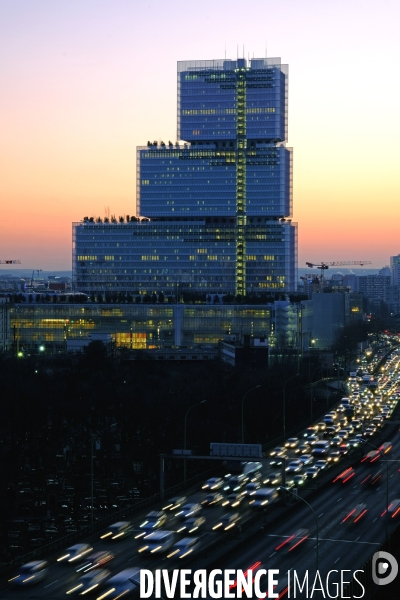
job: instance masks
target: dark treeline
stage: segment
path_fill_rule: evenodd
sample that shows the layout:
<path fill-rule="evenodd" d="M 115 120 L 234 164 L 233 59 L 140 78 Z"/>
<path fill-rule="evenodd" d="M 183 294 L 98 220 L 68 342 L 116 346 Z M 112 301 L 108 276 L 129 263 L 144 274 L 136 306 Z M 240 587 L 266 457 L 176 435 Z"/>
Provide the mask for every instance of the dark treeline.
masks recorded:
<path fill-rule="evenodd" d="M 100 438 L 101 446 L 94 449 L 95 497 L 103 495 L 108 505 L 118 503 L 118 493 L 127 496 L 134 488 L 142 498 L 158 491 L 160 453 L 170 454 L 174 448 L 183 448 L 185 413 L 195 404 L 207 400 L 189 412 L 187 420 L 187 446 L 196 454 L 209 454 L 209 442 L 241 443 L 241 401 L 247 392 L 256 386 L 262 386 L 247 395 L 244 404 L 244 442 L 249 443 L 282 443 L 283 388 L 286 381 L 286 434 L 310 417 L 309 377 L 318 363 L 317 355 L 300 366 L 295 356 L 285 356 L 272 368 L 228 369 L 217 361 L 201 363 L 190 362 L 162 363 L 146 359 L 130 360 L 123 354 L 108 351 L 101 342 L 92 342 L 82 354 L 66 357 L 51 356 L 19 358 L 0 356 L 1 406 L 0 440 L 0 550 L 8 561 L 11 541 L 7 535 L 12 519 L 23 518 L 29 522 L 35 519 L 51 521 L 61 534 L 66 531 L 66 522 L 87 523 L 89 516 L 91 435 L 105 429 Z M 182 482 L 183 462 L 171 459 L 166 462 L 166 487 Z M 188 461 L 188 477 L 213 466 Z M 314 415 L 325 410 L 325 398 L 315 403 Z M 21 545 L 25 551 L 30 548 L 31 539 L 27 532 Z M 61 515 L 62 504 L 69 518 Z M 305 376 L 292 377 L 300 370 Z M 96 517 L 101 515 L 96 503 Z M 113 486 L 117 486 L 120 492 L 113 492 Z"/>

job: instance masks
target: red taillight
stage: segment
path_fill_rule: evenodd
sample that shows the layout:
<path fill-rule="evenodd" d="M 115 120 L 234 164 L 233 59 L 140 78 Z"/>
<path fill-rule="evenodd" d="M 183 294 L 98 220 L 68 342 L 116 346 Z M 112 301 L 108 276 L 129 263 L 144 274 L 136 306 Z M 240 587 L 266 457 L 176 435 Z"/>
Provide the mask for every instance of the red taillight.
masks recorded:
<path fill-rule="evenodd" d="M 392 515 L 392 519 L 393 518 L 400 512 L 400 505 L 394 512 Z"/>
<path fill-rule="evenodd" d="M 277 548 L 276 546 L 276 551 L 277 551 L 283 547 L 284 545 L 293 540 L 295 536 L 293 535 L 284 540 Z"/>
<path fill-rule="evenodd" d="M 343 480 L 343 483 L 347 482 L 348 480 L 352 478 L 355 474 L 353 471 L 350 475 Z"/>
<path fill-rule="evenodd" d="M 256 570 L 260 567 L 261 563 L 260 560 L 253 565 L 247 569 L 244 573 L 244 577 L 246 577 L 248 572 L 251 571 L 253 571 L 252 572 Z M 228 588 L 230 589 L 235 588 L 237 585 L 237 581 L 236 581 Z M 255 577 L 254 576 L 253 579 L 253 583 L 255 579 Z"/>
<path fill-rule="evenodd" d="M 299 545 L 305 540 L 308 538 L 308 535 L 302 538 L 295 544 L 290 548 L 289 547 L 289 552 L 296 548 Z"/>
<path fill-rule="evenodd" d="M 354 523 L 355 523 L 367 512 L 366 508 L 365 510 L 361 512 L 361 514 L 357 517 L 355 518 Z"/>
<path fill-rule="evenodd" d="M 342 523 L 346 521 L 352 514 L 354 514 L 356 509 L 353 509 L 342 521 Z"/>

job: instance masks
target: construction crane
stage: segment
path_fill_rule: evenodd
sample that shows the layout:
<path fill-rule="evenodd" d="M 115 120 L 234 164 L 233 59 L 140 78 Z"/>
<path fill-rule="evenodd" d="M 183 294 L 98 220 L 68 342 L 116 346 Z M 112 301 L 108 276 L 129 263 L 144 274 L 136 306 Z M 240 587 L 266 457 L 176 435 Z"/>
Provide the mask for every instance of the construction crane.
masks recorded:
<path fill-rule="evenodd" d="M 320 269 L 321 273 L 320 278 L 321 285 L 323 285 L 324 274 L 324 270 L 328 269 L 329 267 L 352 266 L 357 265 L 362 266 L 368 264 L 372 264 L 372 262 L 367 260 L 362 261 L 344 261 L 322 262 L 319 264 L 309 263 L 311 262 L 306 262 L 307 267 L 311 268 L 315 267 Z"/>
<path fill-rule="evenodd" d="M 365 261 L 342 261 L 326 262 L 322 262 L 319 264 L 314 264 L 306 261 L 306 265 L 311 268 L 315 267 L 320 269 L 322 270 L 330 268 L 328 267 L 348 266 L 353 265 L 357 265 L 362 266 L 366 264 L 372 264 L 372 262 L 371 261 L 367 261 L 363 260 Z"/>
<path fill-rule="evenodd" d="M 0 260 L 0 264 L 21 264 L 21 261 L 19 260 Z"/>

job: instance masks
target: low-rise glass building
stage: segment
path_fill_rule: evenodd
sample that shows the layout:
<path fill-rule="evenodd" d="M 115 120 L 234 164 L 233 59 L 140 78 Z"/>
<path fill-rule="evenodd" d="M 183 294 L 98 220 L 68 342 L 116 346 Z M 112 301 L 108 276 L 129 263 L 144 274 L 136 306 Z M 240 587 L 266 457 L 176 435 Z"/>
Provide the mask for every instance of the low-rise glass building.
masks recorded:
<path fill-rule="evenodd" d="M 11 329 L 14 348 L 33 352 L 62 353 L 66 351 L 68 340 L 85 338 L 90 334 L 98 333 L 109 334 L 116 347 L 137 350 L 207 345 L 217 346 L 219 340 L 228 335 L 263 337 L 267 338 L 270 332 L 272 308 L 268 306 L 238 305 L 139 304 L 33 304 L 16 304 L 10 308 Z"/>

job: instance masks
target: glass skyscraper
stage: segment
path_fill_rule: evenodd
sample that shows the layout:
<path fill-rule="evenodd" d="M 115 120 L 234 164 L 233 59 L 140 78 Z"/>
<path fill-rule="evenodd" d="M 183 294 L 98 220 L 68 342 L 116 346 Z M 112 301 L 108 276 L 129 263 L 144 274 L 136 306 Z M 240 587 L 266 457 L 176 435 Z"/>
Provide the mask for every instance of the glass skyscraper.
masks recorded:
<path fill-rule="evenodd" d="M 73 225 L 73 276 L 78 289 L 88 291 L 136 290 L 149 293 L 172 290 L 179 284 L 190 290 L 243 296 L 258 292 L 295 291 L 297 278 L 297 227 L 292 222 L 292 150 L 286 147 L 288 84 L 287 67 L 278 59 L 266 59 L 178 62 L 178 94 L 177 143 L 157 143 L 137 148 L 137 197 L 136 212 L 140 220 L 121 219 L 117 222 L 106 222 L 100 219 L 88 219 Z"/>

